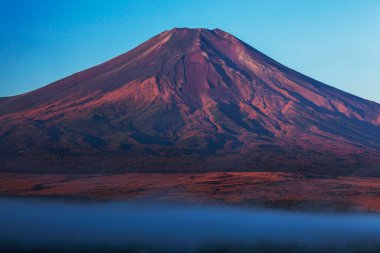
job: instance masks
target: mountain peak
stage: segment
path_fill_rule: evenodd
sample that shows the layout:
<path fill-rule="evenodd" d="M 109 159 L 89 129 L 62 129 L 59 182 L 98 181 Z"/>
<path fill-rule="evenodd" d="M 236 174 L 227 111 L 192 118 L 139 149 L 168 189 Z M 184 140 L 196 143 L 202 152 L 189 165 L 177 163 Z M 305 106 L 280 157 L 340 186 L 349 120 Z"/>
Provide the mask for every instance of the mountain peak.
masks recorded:
<path fill-rule="evenodd" d="M 201 28 L 189 28 L 186 27 L 182 28 L 174 28 L 170 30 L 164 32 L 160 35 L 173 36 L 174 36 L 178 39 L 191 40 L 191 38 L 198 38 L 201 36 L 205 36 L 207 37 L 212 36 L 216 36 L 220 38 L 218 39 L 222 39 L 235 38 L 235 37 L 228 33 L 218 28 L 213 29 Z"/>
<path fill-rule="evenodd" d="M 189 31 L 206 32 L 210 32 L 214 31 L 216 32 L 220 32 L 227 33 L 218 28 L 211 29 L 205 28 L 197 28 L 181 27 L 175 27 L 168 31 L 176 32 L 174 31 Z"/>

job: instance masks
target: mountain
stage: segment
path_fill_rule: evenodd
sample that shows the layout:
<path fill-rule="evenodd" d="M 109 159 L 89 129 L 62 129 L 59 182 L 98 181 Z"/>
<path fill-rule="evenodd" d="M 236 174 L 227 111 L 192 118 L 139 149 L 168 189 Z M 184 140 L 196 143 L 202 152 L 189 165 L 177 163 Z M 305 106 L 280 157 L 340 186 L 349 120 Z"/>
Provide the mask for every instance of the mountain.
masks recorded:
<path fill-rule="evenodd" d="M 68 77 L 26 94 L 0 99 L 0 149 L 1 169 L 10 171 L 81 172 L 122 171 L 172 171 L 176 172 L 226 170 L 294 171 L 306 173 L 380 175 L 380 105 L 347 93 L 317 81 L 284 66 L 231 35 L 221 30 L 176 28 L 161 33 L 130 51 L 106 62 Z"/>

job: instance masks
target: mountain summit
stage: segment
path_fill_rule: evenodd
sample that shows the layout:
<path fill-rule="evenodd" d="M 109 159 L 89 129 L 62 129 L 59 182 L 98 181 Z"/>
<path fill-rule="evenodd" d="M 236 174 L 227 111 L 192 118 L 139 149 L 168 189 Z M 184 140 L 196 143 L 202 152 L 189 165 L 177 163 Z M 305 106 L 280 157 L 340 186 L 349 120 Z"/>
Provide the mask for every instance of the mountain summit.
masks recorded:
<path fill-rule="evenodd" d="M 380 105 L 339 90 L 303 75 L 284 66 L 231 35 L 221 30 L 176 28 L 161 33 L 128 52 L 97 66 L 75 74 L 34 91 L 14 97 L 0 99 L 0 151 L 3 170 L 60 171 L 149 171 L 270 170 L 331 174 L 380 174 Z"/>

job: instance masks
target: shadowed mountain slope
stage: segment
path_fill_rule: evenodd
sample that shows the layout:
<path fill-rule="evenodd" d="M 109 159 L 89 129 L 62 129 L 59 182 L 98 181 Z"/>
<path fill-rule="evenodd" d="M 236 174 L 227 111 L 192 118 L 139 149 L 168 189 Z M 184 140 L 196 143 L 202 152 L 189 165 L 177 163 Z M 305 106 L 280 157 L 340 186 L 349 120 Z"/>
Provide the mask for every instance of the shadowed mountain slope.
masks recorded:
<path fill-rule="evenodd" d="M 344 92 L 305 76 L 282 65 L 231 35 L 221 30 L 193 29 L 184 28 L 165 31 L 130 51 L 106 62 L 53 83 L 37 90 L 17 96 L 0 99 L 0 149 L 3 170 L 58 171 L 177 171 L 242 170 L 284 170 L 323 174 L 365 174 L 378 175 L 380 171 L 380 105 Z"/>

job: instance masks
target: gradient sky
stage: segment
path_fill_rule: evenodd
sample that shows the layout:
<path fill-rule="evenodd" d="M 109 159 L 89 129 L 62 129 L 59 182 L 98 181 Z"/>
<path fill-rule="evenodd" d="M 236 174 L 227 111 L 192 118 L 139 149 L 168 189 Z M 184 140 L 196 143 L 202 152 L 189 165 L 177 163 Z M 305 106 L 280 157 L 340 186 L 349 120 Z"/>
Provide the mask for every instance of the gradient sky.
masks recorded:
<path fill-rule="evenodd" d="M 40 87 L 71 74 L 100 63 L 129 50 L 162 31 L 177 27 L 202 27 L 211 29 L 220 28 L 234 35 L 283 64 L 309 76 L 333 86 L 371 100 L 380 102 L 380 0 L 300 0 L 254 1 L 190 0 L 186 1 L 174 0 L 121 1 L 115 0 L 64 1 L 38 0 L 32 1 L 0 0 L 0 96 L 8 96 L 23 93 Z"/>

